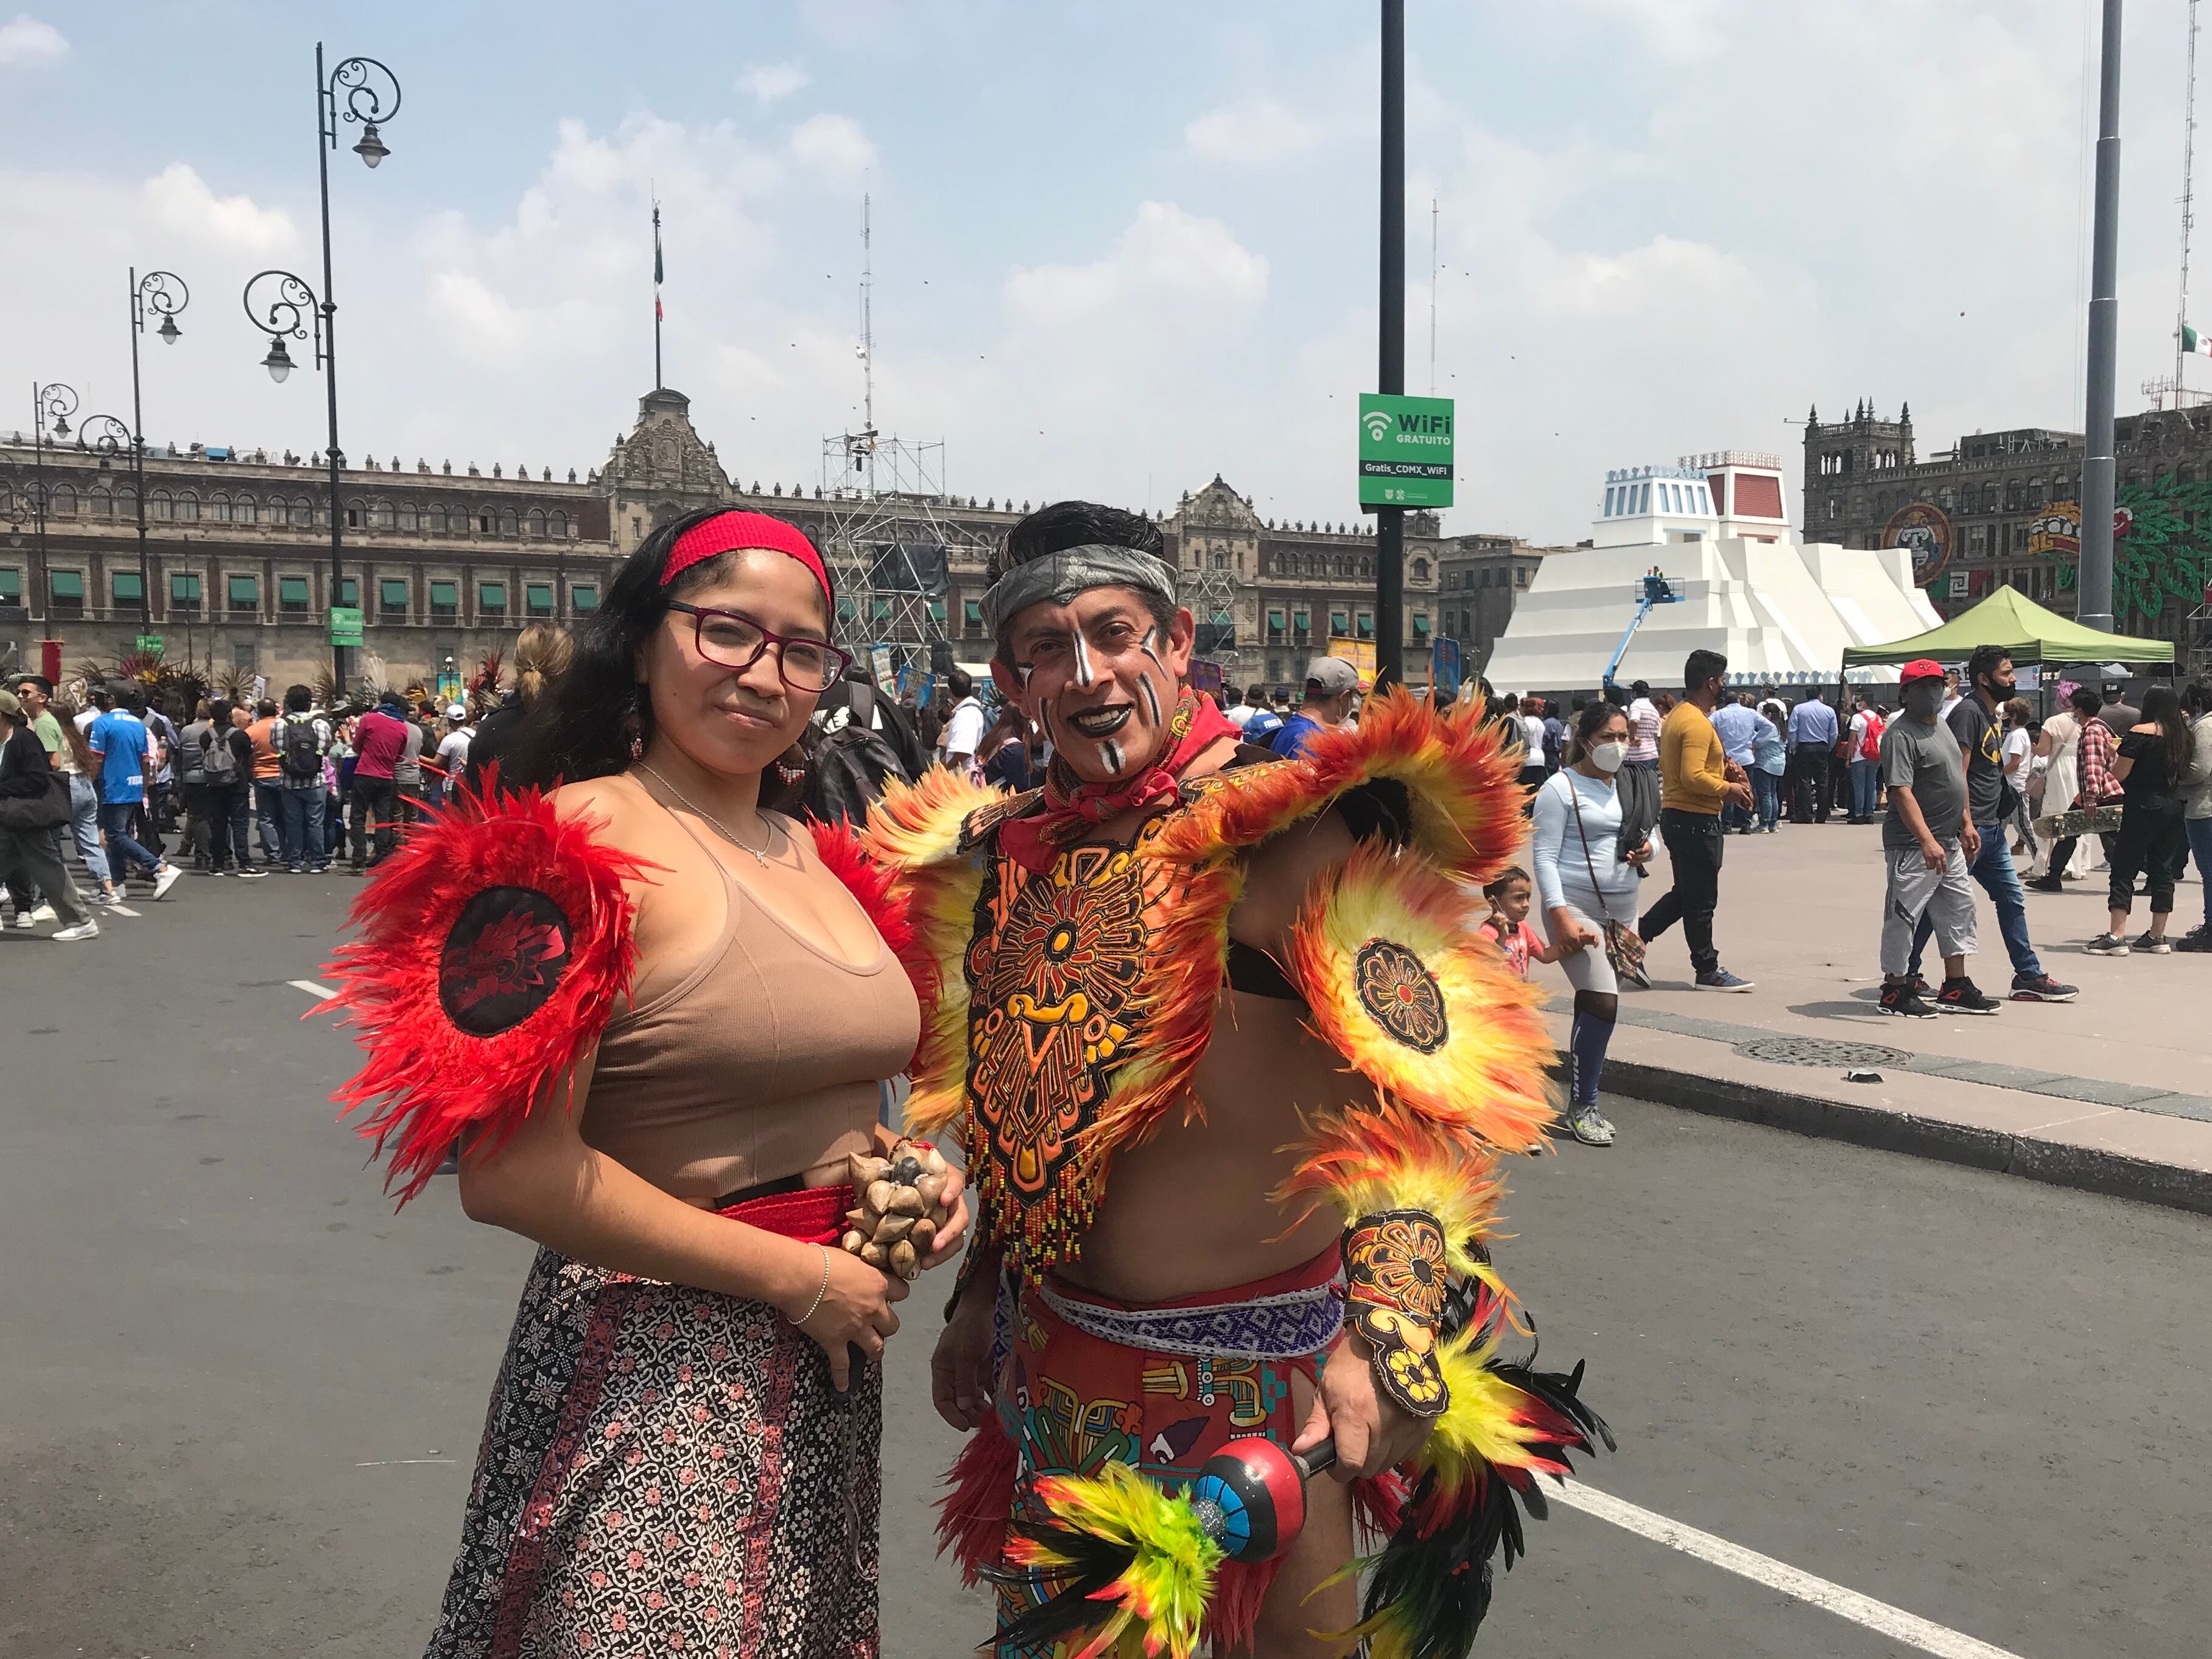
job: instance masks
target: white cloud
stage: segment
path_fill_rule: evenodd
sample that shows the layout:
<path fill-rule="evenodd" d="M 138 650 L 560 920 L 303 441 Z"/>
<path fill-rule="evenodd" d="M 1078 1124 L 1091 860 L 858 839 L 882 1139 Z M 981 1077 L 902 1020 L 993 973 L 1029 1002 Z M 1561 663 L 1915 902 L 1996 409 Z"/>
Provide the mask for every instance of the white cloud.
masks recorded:
<path fill-rule="evenodd" d="M 1107 310 L 1132 301 L 1148 307 L 1164 299 L 1176 313 L 1249 310 L 1266 299 L 1268 261 L 1244 248 L 1227 228 L 1215 220 L 1197 217 L 1172 204 L 1146 201 L 1105 258 L 1079 265 L 1046 265 L 1016 270 L 1006 283 L 1006 295 L 1016 314 L 1031 323 L 1056 328 L 1084 322 Z M 1163 313 L 1152 319 L 1164 325 L 1171 319 Z"/>
<path fill-rule="evenodd" d="M 55 27 L 25 13 L 0 27 L 0 68 L 47 67 L 58 62 L 70 53 L 70 43 Z"/>
<path fill-rule="evenodd" d="M 798 162 L 820 173 L 837 179 L 854 179 L 877 164 L 877 149 L 857 123 L 844 116 L 819 113 L 803 122 L 793 131 L 789 142 L 790 153 Z"/>
<path fill-rule="evenodd" d="M 1184 136 L 1189 149 L 1204 160 L 1237 165 L 1262 165 L 1294 158 L 1312 149 L 1321 136 L 1318 127 L 1275 100 L 1262 95 L 1200 115 L 1186 125 Z"/>
<path fill-rule="evenodd" d="M 151 223 L 165 231 L 191 236 L 251 257 L 273 256 L 293 251 L 300 240 L 289 215 L 280 209 L 264 208 L 245 194 L 218 198 L 194 168 L 184 163 L 174 163 L 146 182 L 142 191 Z"/>
<path fill-rule="evenodd" d="M 809 84 L 810 77 L 803 68 L 794 62 L 750 65 L 738 76 L 738 85 L 763 103 L 770 103 L 793 94 Z"/>

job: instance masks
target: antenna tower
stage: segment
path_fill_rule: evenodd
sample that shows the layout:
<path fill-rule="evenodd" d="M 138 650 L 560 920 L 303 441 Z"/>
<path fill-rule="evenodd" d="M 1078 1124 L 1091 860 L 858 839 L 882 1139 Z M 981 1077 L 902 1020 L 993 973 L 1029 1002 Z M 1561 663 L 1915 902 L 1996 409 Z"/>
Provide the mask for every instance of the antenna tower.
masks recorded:
<path fill-rule="evenodd" d="M 2185 110 L 2185 160 L 2181 211 L 2181 237 L 2179 300 L 2175 337 L 2177 356 L 2173 395 L 2176 410 L 2185 406 L 2184 370 L 2185 356 L 2184 330 L 2188 325 L 2189 270 L 2193 218 L 2194 94 L 2198 0 L 2189 0 L 2186 54 L 2187 66 Z"/>
<path fill-rule="evenodd" d="M 981 562 L 990 550 L 986 542 L 948 517 L 943 442 L 913 442 L 879 434 L 873 415 L 872 201 L 864 194 L 858 355 L 863 374 L 862 428 L 823 440 L 821 479 L 827 532 L 824 550 L 840 599 L 838 629 L 842 638 L 887 646 L 895 666 L 931 666 L 932 647 L 951 639 L 946 613 L 949 568 L 955 559 Z"/>
<path fill-rule="evenodd" d="M 1431 287 L 1429 324 L 1429 396 L 1436 394 L 1436 379 L 1438 252 L 1438 205 L 1437 198 L 1431 197 Z"/>

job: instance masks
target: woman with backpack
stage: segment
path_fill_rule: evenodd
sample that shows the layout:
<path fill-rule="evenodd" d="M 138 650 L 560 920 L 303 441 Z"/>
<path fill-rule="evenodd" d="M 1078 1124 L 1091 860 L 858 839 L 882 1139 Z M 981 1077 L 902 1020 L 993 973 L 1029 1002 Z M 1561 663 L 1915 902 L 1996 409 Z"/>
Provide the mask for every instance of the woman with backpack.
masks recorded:
<path fill-rule="evenodd" d="M 1887 723 L 1878 706 L 1863 700 L 1849 727 L 1850 804 L 1850 823 L 1871 824 L 1878 817 L 1881 739 Z"/>
<path fill-rule="evenodd" d="M 247 710 L 222 698 L 210 703 L 210 724 L 199 738 L 208 814 L 210 869 L 215 874 L 232 873 L 241 878 L 258 878 L 267 873 L 253 863 L 249 825 L 255 749 L 245 729 Z"/>

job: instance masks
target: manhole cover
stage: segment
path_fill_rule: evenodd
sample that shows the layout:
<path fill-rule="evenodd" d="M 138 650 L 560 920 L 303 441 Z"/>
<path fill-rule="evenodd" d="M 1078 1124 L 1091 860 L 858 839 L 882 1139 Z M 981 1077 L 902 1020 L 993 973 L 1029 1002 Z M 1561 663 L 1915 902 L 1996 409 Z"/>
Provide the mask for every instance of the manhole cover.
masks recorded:
<path fill-rule="evenodd" d="M 1749 1041 L 1735 1045 L 1735 1051 L 1744 1057 L 1787 1065 L 1822 1067 L 1899 1066 L 1914 1058 L 1911 1054 L 1879 1044 L 1837 1041 L 1817 1037 L 1778 1036 Z"/>

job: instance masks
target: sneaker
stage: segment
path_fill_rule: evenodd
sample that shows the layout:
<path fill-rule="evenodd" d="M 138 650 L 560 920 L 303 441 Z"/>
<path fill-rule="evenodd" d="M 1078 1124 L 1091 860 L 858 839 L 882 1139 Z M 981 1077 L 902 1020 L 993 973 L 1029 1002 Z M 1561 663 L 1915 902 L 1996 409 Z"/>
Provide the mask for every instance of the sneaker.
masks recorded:
<path fill-rule="evenodd" d="M 58 942 L 72 942 L 96 937 L 100 931 L 97 921 L 88 917 L 84 922 L 60 929 L 49 937 Z"/>
<path fill-rule="evenodd" d="M 1914 971 L 1907 982 L 1910 989 L 1917 996 L 1923 999 L 1929 999 L 1935 995 L 1935 989 L 1921 972 Z"/>
<path fill-rule="evenodd" d="M 2057 876 L 2046 876 L 2026 881 L 2023 884 L 2028 890 L 2048 893 L 2057 893 L 2064 891 L 2063 880 Z"/>
<path fill-rule="evenodd" d="M 2185 953 L 2212 953 L 2212 926 L 2201 926 L 2171 941 L 2175 950 Z"/>
<path fill-rule="evenodd" d="M 42 902 L 30 912 L 30 920 L 33 922 L 47 922 L 58 921 L 58 914 L 51 903 Z"/>
<path fill-rule="evenodd" d="M 246 879 L 257 879 L 264 878 L 270 873 L 267 869 L 257 866 L 240 868 L 234 872 L 239 878 Z"/>
<path fill-rule="evenodd" d="M 1944 1013 L 1994 1016 L 1999 1012 L 1999 1005 L 1979 991 L 1970 979 L 1963 978 L 1955 981 L 1947 980 L 1936 999 L 1935 1006 L 1937 1012 Z"/>
<path fill-rule="evenodd" d="M 309 866 L 310 872 L 319 875 L 329 872 L 332 866 L 326 860 Z"/>
<path fill-rule="evenodd" d="M 2011 998 L 2015 1000 L 2048 1002 L 2071 1002 L 2078 994 L 2078 988 L 2057 981 L 2047 973 L 2034 975 L 2016 975 L 2012 983 Z"/>
<path fill-rule="evenodd" d="M 2107 933 L 2100 933 L 2087 942 L 2083 948 L 2087 953 L 2111 957 L 2124 957 L 2130 954 L 2130 947 L 2126 940 Z"/>
<path fill-rule="evenodd" d="M 1878 1006 L 1882 1014 L 1908 1018 L 1934 1018 L 1936 1011 L 1923 998 L 1910 982 L 1884 986 Z"/>
<path fill-rule="evenodd" d="M 1753 982 L 1740 978 L 1724 969 L 1717 969 L 1709 972 L 1698 973 L 1695 978 L 1695 988 L 1703 991 L 1734 992 L 1747 992 L 1753 988 Z"/>
<path fill-rule="evenodd" d="M 161 900 L 181 877 L 182 872 L 175 866 L 165 864 L 157 870 L 154 881 L 153 898 Z"/>
<path fill-rule="evenodd" d="M 2163 955 L 2172 953 L 2172 945 L 2166 938 L 2147 932 L 2132 941 L 2130 948 L 2134 953 Z M 40 913 L 34 912 L 34 918 Z"/>
<path fill-rule="evenodd" d="M 123 899 L 121 894 L 110 890 L 106 890 L 92 896 L 88 902 L 110 908 L 121 905 Z"/>
<path fill-rule="evenodd" d="M 305 866 L 298 864 L 286 866 L 285 873 L 295 875 L 306 873 Z"/>
<path fill-rule="evenodd" d="M 1612 1145 L 1615 1139 L 1615 1129 L 1595 1103 L 1569 1107 L 1565 1119 L 1567 1128 L 1577 1141 L 1586 1146 L 1604 1146 Z"/>
<path fill-rule="evenodd" d="M 33 914 L 27 910 L 19 909 L 15 915 L 13 925 L 19 930 L 29 930 L 35 926 Z"/>

